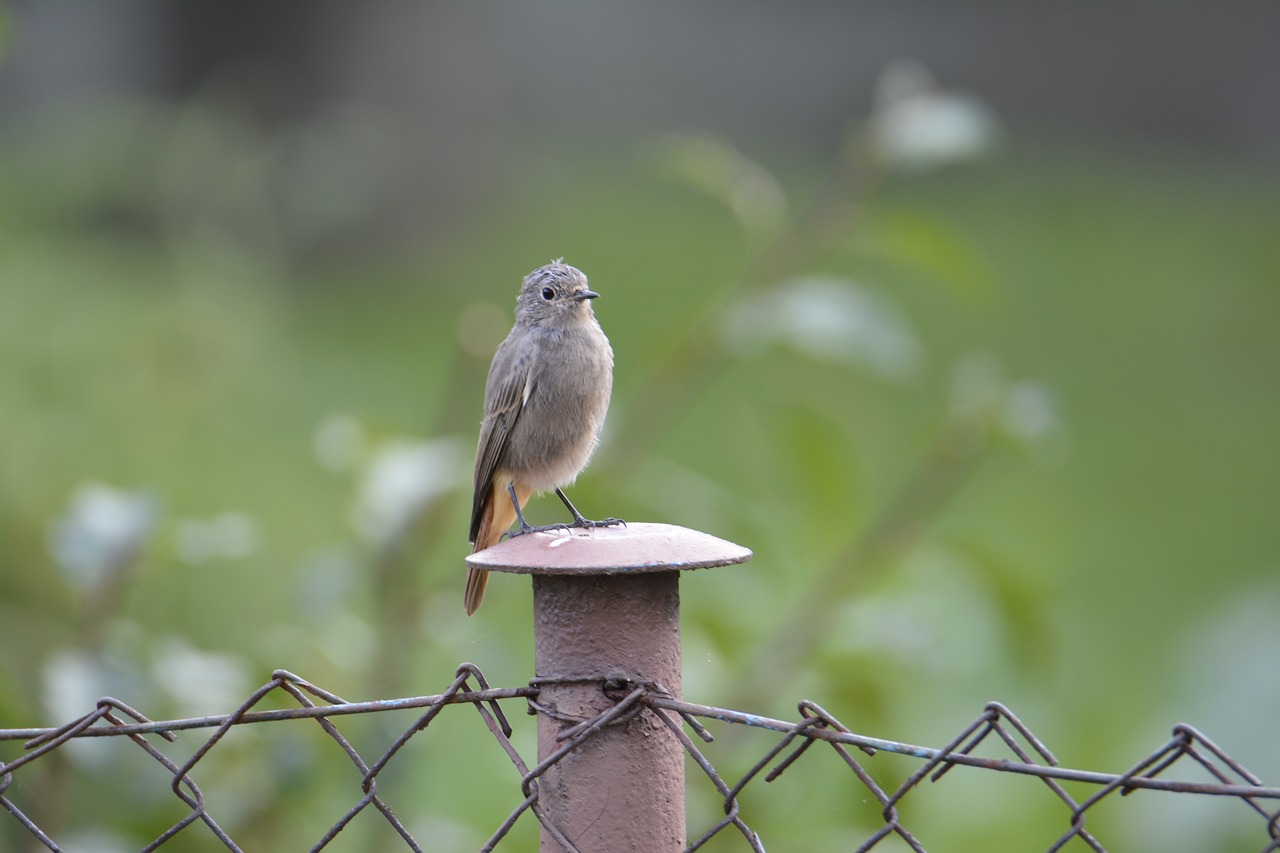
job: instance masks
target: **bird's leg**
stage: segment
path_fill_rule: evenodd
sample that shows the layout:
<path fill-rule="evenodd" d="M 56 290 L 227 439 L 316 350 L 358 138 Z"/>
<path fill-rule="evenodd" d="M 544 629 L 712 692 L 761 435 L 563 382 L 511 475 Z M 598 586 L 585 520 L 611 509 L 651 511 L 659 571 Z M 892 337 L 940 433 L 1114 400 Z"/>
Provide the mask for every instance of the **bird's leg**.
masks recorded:
<path fill-rule="evenodd" d="M 512 482 L 508 483 L 508 492 L 517 516 L 519 527 L 517 531 L 505 533 L 508 538 L 513 538 L 524 534 L 554 530 L 563 530 L 571 525 L 557 524 L 538 526 L 529 525 L 524 516 Z"/>
<path fill-rule="evenodd" d="M 572 514 L 575 520 L 571 527 L 591 528 L 621 525 L 625 526 L 625 521 L 612 517 L 600 520 L 590 520 L 585 518 L 570 501 L 561 489 L 557 487 L 555 492 Z"/>

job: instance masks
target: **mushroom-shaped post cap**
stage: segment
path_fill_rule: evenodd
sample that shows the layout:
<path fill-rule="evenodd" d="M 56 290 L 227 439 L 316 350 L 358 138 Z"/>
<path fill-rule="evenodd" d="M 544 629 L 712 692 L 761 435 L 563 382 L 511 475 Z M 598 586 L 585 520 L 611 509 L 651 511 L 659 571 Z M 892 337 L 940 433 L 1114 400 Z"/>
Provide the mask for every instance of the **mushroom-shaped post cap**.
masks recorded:
<path fill-rule="evenodd" d="M 470 569 L 541 575 L 610 575 L 669 572 L 740 564 L 750 559 L 753 553 L 748 549 L 705 533 L 673 525 L 641 522 L 590 529 L 564 528 L 515 536 L 465 558 Z"/>

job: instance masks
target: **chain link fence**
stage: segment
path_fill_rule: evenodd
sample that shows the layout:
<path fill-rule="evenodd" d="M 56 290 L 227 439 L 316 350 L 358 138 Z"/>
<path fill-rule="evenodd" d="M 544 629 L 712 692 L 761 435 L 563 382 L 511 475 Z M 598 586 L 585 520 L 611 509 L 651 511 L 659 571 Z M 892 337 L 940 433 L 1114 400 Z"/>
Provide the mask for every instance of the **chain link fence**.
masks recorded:
<path fill-rule="evenodd" d="M 523 799 L 494 829 L 481 851 L 496 850 L 521 819 L 538 821 L 544 834 L 572 853 L 579 850 L 541 806 L 539 783 L 546 771 L 608 730 L 648 714 L 676 739 L 690 761 L 690 784 L 712 785 L 724 807 L 722 816 L 691 816 L 689 851 L 698 850 L 721 833 L 740 837 L 739 849 L 766 850 L 740 800 L 745 789 L 774 781 L 816 749 L 833 751 L 851 774 L 849 797 L 875 797 L 883 823 L 864 838 L 850 838 L 850 850 L 925 849 L 946 839 L 919 839 L 901 813 L 903 802 L 927 783 L 941 783 L 957 765 L 996 774 L 1014 774 L 1046 787 L 1062 804 L 1061 834 L 1046 849 L 1110 849 L 1089 825 L 1090 814 L 1101 804 L 1145 789 L 1161 796 L 1210 797 L 1233 801 L 1242 822 L 1254 827 L 1260 852 L 1280 851 L 1280 787 L 1269 786 L 1194 728 L 1177 724 L 1169 739 L 1121 774 L 1064 768 L 1040 738 L 1006 706 L 993 702 L 942 747 L 917 746 L 858 734 L 814 702 L 800 701 L 797 720 L 783 720 L 678 700 L 659 685 L 620 678 L 597 678 L 599 690 L 610 699 L 608 709 L 588 719 L 560 721 L 557 750 L 532 764 L 515 748 L 507 706 L 539 715 L 540 678 L 523 687 L 493 688 L 474 664 L 463 663 L 446 691 L 436 695 L 352 703 L 289 672 L 278 671 L 229 715 L 156 721 L 117 699 L 105 698 L 80 719 L 54 729 L 0 729 L 0 743 L 22 742 L 20 755 L 0 761 L 0 805 L 29 833 L 35 844 L 56 852 L 65 848 L 37 821 L 14 781 L 74 739 L 103 738 L 129 742 L 165 769 L 172 793 L 183 805 L 183 815 L 141 850 L 185 849 L 192 833 L 208 833 L 229 850 L 241 850 L 197 781 L 201 766 L 233 727 L 283 721 L 312 720 L 352 762 L 351 805 L 319 834 L 311 850 L 326 849 L 361 813 L 374 812 L 391 826 L 406 850 L 429 850 L 431 839 L 416 838 L 379 790 L 379 778 L 411 739 L 430 736 L 432 724 L 444 711 L 470 705 L 513 767 L 512 785 Z M 773 733 L 758 760 L 739 778 L 726 777 L 698 747 L 715 739 L 707 726 L 749 729 Z M 339 728 L 344 717 L 421 708 L 419 715 L 378 755 L 363 756 Z M 918 759 L 920 765 L 896 787 L 883 785 L 875 762 L 881 752 Z M 189 757 L 174 757 L 165 751 L 177 731 L 213 729 Z M 1063 785 L 1070 782 L 1093 786 L 1091 795 L 1077 800 Z M 288 699 L 294 707 L 255 711 L 268 697 Z M 1006 758 L 976 755 L 979 746 L 996 747 Z M 1181 781 L 1191 767 L 1209 781 Z"/>

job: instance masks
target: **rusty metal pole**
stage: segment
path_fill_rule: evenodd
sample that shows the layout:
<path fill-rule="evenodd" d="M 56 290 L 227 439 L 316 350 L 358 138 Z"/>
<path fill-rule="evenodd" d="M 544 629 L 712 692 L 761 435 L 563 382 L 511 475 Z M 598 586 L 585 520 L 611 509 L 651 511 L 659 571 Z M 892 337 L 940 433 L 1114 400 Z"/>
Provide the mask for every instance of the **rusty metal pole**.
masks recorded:
<path fill-rule="evenodd" d="M 743 563 L 752 556 L 748 549 L 703 533 L 671 525 L 636 523 L 623 527 L 553 531 L 515 537 L 467 558 L 468 565 L 486 570 L 533 574 L 539 760 L 543 761 L 564 745 L 556 735 L 616 705 L 619 694 L 606 695 L 607 684 L 656 684 L 678 698 L 682 695 L 679 611 L 679 571 Z M 653 714 L 641 713 L 604 728 L 549 768 L 539 781 L 539 803 L 555 826 L 583 853 L 632 850 L 660 853 L 685 849 L 684 759 L 681 745 Z M 544 828 L 541 835 L 541 851 L 559 853 L 563 846 Z"/>

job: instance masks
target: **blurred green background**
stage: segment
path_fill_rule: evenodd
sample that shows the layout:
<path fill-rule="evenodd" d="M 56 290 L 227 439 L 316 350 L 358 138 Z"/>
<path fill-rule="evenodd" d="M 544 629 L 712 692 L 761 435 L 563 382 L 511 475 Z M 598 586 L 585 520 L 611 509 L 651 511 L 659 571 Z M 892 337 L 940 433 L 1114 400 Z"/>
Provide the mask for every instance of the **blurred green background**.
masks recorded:
<path fill-rule="evenodd" d="M 229 712 L 281 667 L 351 700 L 440 693 L 467 659 L 499 686 L 523 685 L 533 673 L 528 583 L 496 576 L 483 609 L 468 621 L 461 607 L 471 464 L 485 374 L 524 273 L 559 256 L 588 273 L 618 362 L 605 441 L 571 495 L 586 514 L 684 524 L 752 547 L 752 563 L 683 578 L 686 698 L 789 719 L 809 697 L 862 734 L 939 746 L 997 699 L 1019 714 L 1068 767 L 1120 772 L 1164 742 L 1174 722 L 1193 723 L 1269 784 L 1280 784 L 1280 453 L 1280 335 L 1280 136 L 1275 7 L 1085 3 L 1068 8 L 866 3 L 647 4 L 157 3 L 0 5 L 0 728 L 61 724 L 113 694 L 154 718 Z M 317 727 L 275 723 L 231 734 L 196 773 L 216 817 L 246 851 L 309 847 L 358 797 L 358 773 Z M 77 743 L 17 774 L 7 794 L 68 850 L 137 850 L 183 815 L 163 771 L 125 743 Z M 518 776 L 474 714 L 457 708 L 412 742 L 379 789 L 428 850 L 476 849 L 519 802 Z M 1070 825 L 1067 810 L 1037 781 L 960 770 L 907 799 L 905 822 L 929 850 L 1045 849 Z M 772 850 L 849 849 L 880 826 L 875 805 L 834 755 L 816 748 L 776 782 L 748 788 L 742 812 Z M 1091 812 L 1088 825 L 1109 849 L 1258 850 L 1266 823 L 1240 802 L 1141 793 Z M 707 752 L 727 778 L 742 773 L 775 742 L 768 734 L 718 731 Z M 412 714 L 343 722 L 366 757 L 378 754 Z M 400 850 L 389 827 L 367 814 L 329 849 Z M 719 819 L 715 794 L 690 770 L 690 835 Z M 886 786 L 912 772 L 913 763 L 883 755 L 867 762 Z M 3 818 L 0 850 L 35 849 L 17 822 Z M 199 825 L 174 842 L 183 850 L 221 849 Z M 503 849 L 536 849 L 536 828 L 527 816 Z M 515 703 L 516 744 L 532 759 L 534 731 Z M 182 762 L 202 738 L 184 734 L 167 753 Z M 533 503 L 534 523 L 561 517 L 555 500 Z M 746 849 L 728 833 L 708 849 Z"/>

